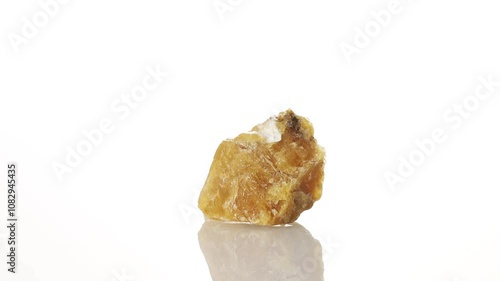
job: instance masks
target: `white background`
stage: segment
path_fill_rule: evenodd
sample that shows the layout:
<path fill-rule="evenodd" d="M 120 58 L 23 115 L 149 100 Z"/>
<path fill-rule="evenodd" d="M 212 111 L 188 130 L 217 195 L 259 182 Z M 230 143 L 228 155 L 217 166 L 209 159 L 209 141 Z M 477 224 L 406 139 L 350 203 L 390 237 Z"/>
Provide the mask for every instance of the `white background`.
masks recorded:
<path fill-rule="evenodd" d="M 132 275 L 126 280 L 211 280 L 209 269 L 199 246 L 198 233 L 204 220 L 194 204 L 205 179 L 217 145 L 225 138 L 233 137 L 287 108 L 309 118 L 315 126 L 317 140 L 328 152 L 323 198 L 297 220 L 322 244 L 325 253 L 334 241 L 333 253 L 324 262 L 324 280 L 486 281 L 500 279 L 500 133 L 500 88 L 477 106 L 456 130 L 442 118 L 446 111 L 474 94 L 480 76 L 500 80 L 499 6 L 493 1 L 400 1 L 400 12 L 348 61 L 341 48 L 342 41 L 353 46 L 357 28 L 364 29 L 373 19 L 371 12 L 387 9 L 389 1 L 242 1 L 220 18 L 211 1 L 70 1 L 62 6 L 34 36 L 18 46 L 11 44 L 12 33 L 21 36 L 25 17 L 30 21 L 43 8 L 35 1 L 1 1 L 0 6 L 0 110 L 0 219 L 6 221 L 6 162 L 18 161 L 19 274 L 7 274 L 5 238 L 8 232 L 1 222 L 0 280 L 118 280 L 116 272 Z M 413 173 L 391 190 L 383 174 L 397 171 L 400 155 L 407 159 L 416 148 L 415 141 L 430 137 L 435 128 L 443 128 L 447 138 Z M 104 118 L 112 119 L 114 130 L 59 182 L 52 163 L 66 164 L 67 146 L 74 148 L 84 139 L 82 131 L 96 129 Z M 110 108 L 114 101 L 127 94 L 148 75 L 147 66 L 171 73 L 125 118 Z"/>

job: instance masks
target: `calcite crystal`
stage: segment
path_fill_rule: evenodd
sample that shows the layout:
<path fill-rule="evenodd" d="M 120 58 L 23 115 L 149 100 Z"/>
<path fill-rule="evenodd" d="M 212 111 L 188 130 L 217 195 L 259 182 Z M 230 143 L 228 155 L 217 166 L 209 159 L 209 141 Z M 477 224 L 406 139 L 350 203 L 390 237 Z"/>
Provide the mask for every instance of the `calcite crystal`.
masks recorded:
<path fill-rule="evenodd" d="M 244 222 L 261 225 L 270 225 L 285 224 L 294 222 L 304 210 L 310 209 L 315 201 L 319 200 L 322 194 L 322 186 L 324 174 L 325 153 L 323 148 L 318 145 L 313 135 L 314 131 L 312 125 L 307 119 L 297 115 L 292 110 L 287 110 L 261 124 L 256 126 L 249 132 L 238 135 L 236 138 L 223 141 L 219 146 L 216 152 L 205 184 L 200 194 L 198 205 L 207 218 L 218 220 Z"/>

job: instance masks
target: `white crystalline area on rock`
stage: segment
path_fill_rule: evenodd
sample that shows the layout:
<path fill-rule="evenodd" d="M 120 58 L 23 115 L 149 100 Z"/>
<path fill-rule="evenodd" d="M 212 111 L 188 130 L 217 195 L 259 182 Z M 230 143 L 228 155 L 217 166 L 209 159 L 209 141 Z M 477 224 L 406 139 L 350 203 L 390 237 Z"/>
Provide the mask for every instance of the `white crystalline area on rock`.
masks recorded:
<path fill-rule="evenodd" d="M 282 132 L 280 132 L 276 124 L 276 122 L 275 118 L 269 118 L 268 120 L 261 124 L 257 126 L 257 134 L 265 138 L 268 143 L 273 143 L 278 142 L 281 140 Z"/>

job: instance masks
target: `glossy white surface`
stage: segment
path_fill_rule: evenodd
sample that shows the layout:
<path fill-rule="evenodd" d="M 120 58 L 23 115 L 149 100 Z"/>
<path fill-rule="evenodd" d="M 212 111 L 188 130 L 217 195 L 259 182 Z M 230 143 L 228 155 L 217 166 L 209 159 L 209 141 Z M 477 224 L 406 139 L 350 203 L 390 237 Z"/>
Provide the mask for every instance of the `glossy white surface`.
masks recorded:
<path fill-rule="evenodd" d="M 243 1 L 221 21 L 211 1 L 121 1 L 73 0 L 61 7 L 55 15 L 15 52 L 8 36 L 23 33 L 24 18 L 30 20 L 42 10 L 37 1 L 0 1 L 0 152 L 0 242 L 6 240 L 6 162 L 19 162 L 19 275 L 13 276 L 6 273 L 6 243 L 0 243 L 0 281 L 150 281 L 231 279 L 236 275 L 263 280 L 300 270 L 301 259 L 321 243 L 323 272 L 318 261 L 318 274 L 310 277 L 330 281 L 382 280 L 387 281 L 500 281 L 500 109 L 500 86 L 485 87 L 479 76 L 500 81 L 500 47 L 498 5 L 495 1 L 403 1 L 389 22 L 347 62 L 340 45 L 362 39 L 356 28 L 374 27 L 372 22 L 391 1 L 292 1 Z M 304 228 L 265 230 L 235 226 L 207 227 L 195 204 L 216 148 L 222 140 L 234 137 L 288 107 L 312 120 L 318 142 L 325 147 L 327 158 L 323 198 L 296 221 Z M 400 161 L 415 154 L 423 138 L 441 140 L 409 176 L 391 190 L 384 177 L 385 172 L 397 172 Z M 97 129 L 108 132 L 59 181 L 52 163 L 67 163 L 67 157 Z"/>
<path fill-rule="evenodd" d="M 198 234 L 200 246 L 209 267 L 212 279 L 216 281 L 235 280 L 260 280 L 264 281 L 285 280 L 291 281 L 302 280 L 318 281 L 323 280 L 323 254 L 321 244 L 311 236 L 309 232 L 299 224 L 293 224 L 288 226 L 266 227 L 241 224 L 234 224 L 211 221 L 206 221 Z"/>

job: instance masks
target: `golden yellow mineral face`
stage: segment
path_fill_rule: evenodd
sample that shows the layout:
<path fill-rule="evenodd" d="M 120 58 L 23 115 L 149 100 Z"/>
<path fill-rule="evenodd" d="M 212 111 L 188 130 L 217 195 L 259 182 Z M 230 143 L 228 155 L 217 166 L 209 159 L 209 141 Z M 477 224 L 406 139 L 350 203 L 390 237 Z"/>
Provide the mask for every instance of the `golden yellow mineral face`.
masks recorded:
<path fill-rule="evenodd" d="M 198 205 L 207 218 L 216 220 L 242 222 L 247 222 L 260 225 L 270 225 L 285 224 L 294 222 L 304 210 L 310 209 L 315 201 L 321 198 L 324 173 L 325 153 L 323 148 L 318 145 L 313 135 L 314 131 L 311 123 L 306 118 L 296 115 L 290 109 L 254 127 L 250 132 L 239 134 L 236 138 L 223 141 L 219 146 L 216 152 L 206 181 L 200 195 Z"/>

